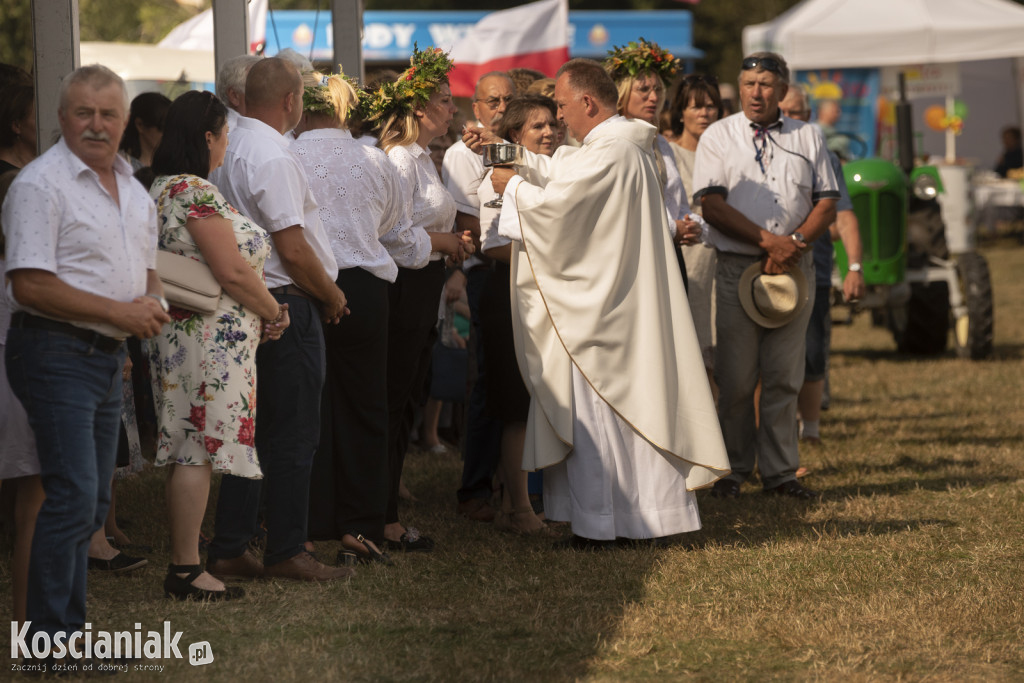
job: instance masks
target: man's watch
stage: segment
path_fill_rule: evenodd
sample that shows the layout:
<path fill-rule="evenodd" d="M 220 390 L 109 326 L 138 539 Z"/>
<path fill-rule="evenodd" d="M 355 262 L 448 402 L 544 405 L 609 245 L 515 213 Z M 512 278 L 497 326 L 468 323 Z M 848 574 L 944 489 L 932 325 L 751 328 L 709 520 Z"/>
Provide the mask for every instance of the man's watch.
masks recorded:
<path fill-rule="evenodd" d="M 848 269 L 849 272 L 855 272 L 859 273 L 862 272 L 862 263 L 856 262 L 849 264 Z"/>
<path fill-rule="evenodd" d="M 806 241 L 803 235 L 799 232 L 795 232 L 790 235 L 792 240 L 798 243 L 801 248 L 805 248 L 808 246 Z"/>
<path fill-rule="evenodd" d="M 144 296 L 150 297 L 154 299 L 158 302 L 162 309 L 164 313 L 169 313 L 169 303 L 163 296 L 156 294 L 148 293 Z"/>

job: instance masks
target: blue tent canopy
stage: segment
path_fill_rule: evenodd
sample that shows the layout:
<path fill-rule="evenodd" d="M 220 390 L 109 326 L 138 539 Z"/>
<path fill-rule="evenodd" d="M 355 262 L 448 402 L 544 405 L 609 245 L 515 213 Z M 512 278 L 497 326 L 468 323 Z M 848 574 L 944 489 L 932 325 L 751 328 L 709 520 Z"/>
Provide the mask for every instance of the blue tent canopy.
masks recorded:
<path fill-rule="evenodd" d="M 657 43 L 680 59 L 687 60 L 699 58 L 704 54 L 692 46 L 692 14 L 685 10 L 660 11 L 570 11 L 570 54 L 574 57 L 604 58 L 613 45 L 623 45 L 640 37 Z M 411 55 L 414 43 L 448 49 L 488 12 L 462 11 L 366 11 L 364 15 L 363 54 L 367 62 L 406 62 Z M 333 56 L 329 11 L 281 11 L 268 12 L 266 55 L 272 55 L 288 47 L 315 60 L 331 60 Z"/>

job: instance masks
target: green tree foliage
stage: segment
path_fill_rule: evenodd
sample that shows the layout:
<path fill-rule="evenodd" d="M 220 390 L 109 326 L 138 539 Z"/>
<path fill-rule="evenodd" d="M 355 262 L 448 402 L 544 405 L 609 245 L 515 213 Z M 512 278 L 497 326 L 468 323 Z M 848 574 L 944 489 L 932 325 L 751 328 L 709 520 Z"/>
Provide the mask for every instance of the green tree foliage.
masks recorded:
<path fill-rule="evenodd" d="M 29 0 L 0 0 L 0 62 L 14 64 L 29 70 L 32 65 L 32 58 L 31 47 L 32 43 L 31 14 Z"/>

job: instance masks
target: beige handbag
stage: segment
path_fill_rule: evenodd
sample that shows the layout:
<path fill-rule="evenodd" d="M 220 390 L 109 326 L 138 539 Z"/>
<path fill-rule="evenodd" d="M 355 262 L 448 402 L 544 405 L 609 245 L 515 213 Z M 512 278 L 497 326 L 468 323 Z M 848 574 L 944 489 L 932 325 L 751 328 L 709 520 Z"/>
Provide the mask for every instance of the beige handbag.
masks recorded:
<path fill-rule="evenodd" d="M 217 310 L 222 290 L 221 286 L 206 264 L 190 258 L 166 251 L 157 251 L 157 271 L 163 286 L 164 295 L 170 305 L 203 314 L 210 314 Z"/>

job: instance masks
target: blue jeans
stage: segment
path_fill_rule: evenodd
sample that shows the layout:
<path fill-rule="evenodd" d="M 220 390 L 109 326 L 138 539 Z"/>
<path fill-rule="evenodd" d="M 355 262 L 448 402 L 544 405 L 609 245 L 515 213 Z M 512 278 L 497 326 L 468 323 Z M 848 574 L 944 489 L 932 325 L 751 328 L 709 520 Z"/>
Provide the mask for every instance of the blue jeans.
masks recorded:
<path fill-rule="evenodd" d="M 32 622 L 28 633 L 45 632 L 52 636 L 58 632 L 82 629 L 86 620 L 87 554 L 91 535 L 103 525 L 110 503 L 110 486 L 115 463 L 122 395 L 121 373 L 125 355 L 124 345 L 112 353 L 101 351 L 84 341 L 53 331 L 12 328 L 7 335 L 6 366 L 11 388 L 24 407 L 35 435 L 45 498 L 38 516 L 31 548 L 29 577 L 27 589 L 27 619 Z"/>
<path fill-rule="evenodd" d="M 261 345 L 257 353 L 257 405 L 255 442 L 260 463 L 266 482 L 266 511 L 267 545 L 263 563 L 268 566 L 287 560 L 301 552 L 307 537 L 308 503 L 312 466 L 320 435 L 320 401 L 325 378 L 325 344 L 318 308 L 311 300 L 299 296 L 274 294 L 278 302 L 289 304 L 290 325 L 281 339 Z M 262 482 L 226 474 L 222 478 L 215 518 L 215 534 L 208 551 L 209 559 L 227 559 L 240 556 L 256 532 Z"/>

